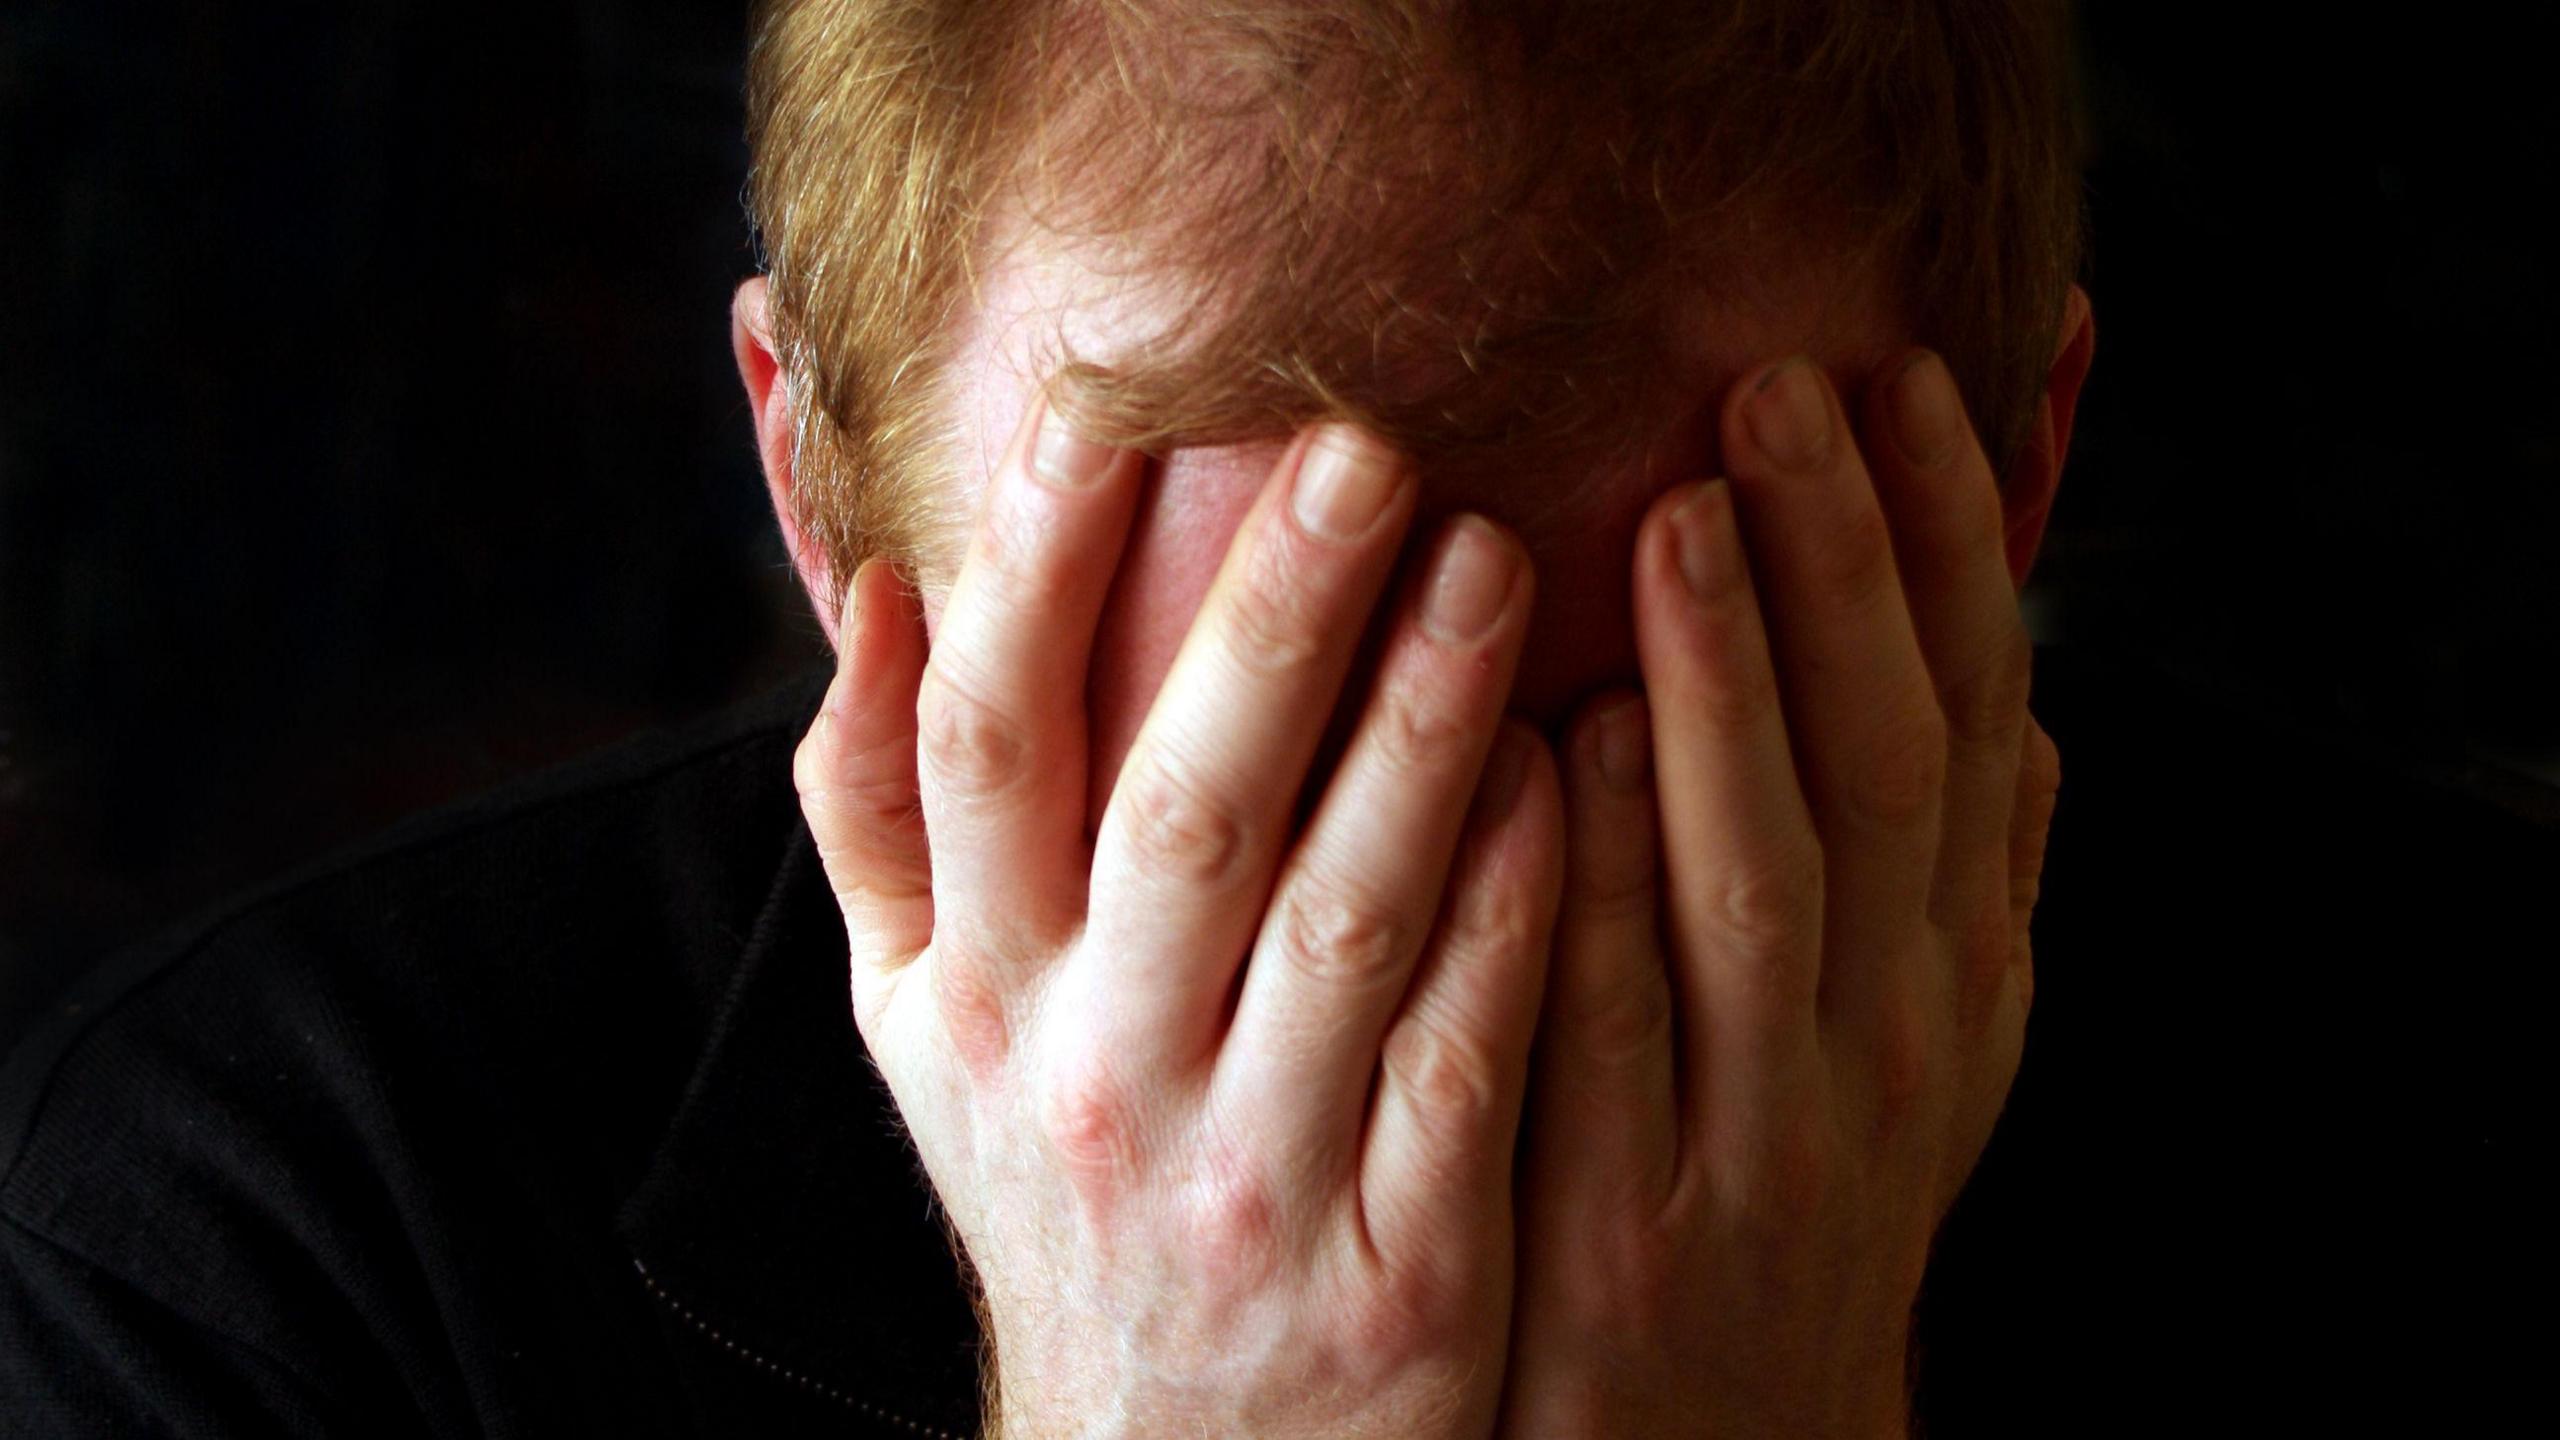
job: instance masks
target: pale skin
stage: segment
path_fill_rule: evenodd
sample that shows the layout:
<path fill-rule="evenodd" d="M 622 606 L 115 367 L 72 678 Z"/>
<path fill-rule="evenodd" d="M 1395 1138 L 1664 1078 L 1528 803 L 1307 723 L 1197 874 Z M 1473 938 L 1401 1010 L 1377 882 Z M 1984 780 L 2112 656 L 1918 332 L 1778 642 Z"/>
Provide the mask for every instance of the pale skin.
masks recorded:
<path fill-rule="evenodd" d="M 1730 342 L 1816 352 L 1794 364 L 1705 355 L 1700 418 L 1638 474 L 1589 477 L 1588 525 L 1527 544 L 1504 525 L 1502 485 L 1426 487 L 1400 459 L 1348 428 L 1159 461 L 1039 436 L 1038 383 L 986 355 L 984 413 L 1014 412 L 1010 442 L 994 446 L 978 530 L 936 607 L 875 564 L 856 576 L 834 684 L 794 772 L 849 927 L 854 1013 L 986 1288 L 1006 1434 L 1900 1435 L 1906 1339 L 1929 1239 L 1985 1145 L 2016 1068 L 2033 981 L 2027 930 L 2059 763 L 2025 709 L 2027 646 L 2015 603 L 2057 481 L 2093 333 L 2075 290 L 2034 439 L 2001 492 L 1934 358 L 1875 340 L 1827 355 L 1782 324 Z M 754 280 L 740 290 L 734 335 L 776 501 L 788 496 L 790 425 Z M 1332 466 L 1369 477 L 1379 495 L 1367 519 L 1313 524 L 1292 503 L 1300 479 Z M 1828 441 L 1808 449 L 1755 423 L 1800 399 Z M 1381 640 L 1374 688 L 1352 670 L 1373 619 Z M 1464 533 L 1491 569 L 1469 578 L 1450 565 Z M 1291 807 L 1307 781 L 1318 799 L 1301 829 Z"/>

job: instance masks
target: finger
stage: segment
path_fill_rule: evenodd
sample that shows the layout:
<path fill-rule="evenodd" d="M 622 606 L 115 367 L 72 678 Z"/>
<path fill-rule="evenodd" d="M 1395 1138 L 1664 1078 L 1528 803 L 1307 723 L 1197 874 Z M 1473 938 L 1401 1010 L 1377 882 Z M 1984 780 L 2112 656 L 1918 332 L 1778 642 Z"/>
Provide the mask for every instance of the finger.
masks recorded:
<path fill-rule="evenodd" d="M 1640 528 L 1634 580 L 1638 651 L 1650 701 L 1676 1011 L 1685 1135 L 1717 1134 L 1747 1148 L 1761 1119 L 1793 1112 L 1771 1102 L 1776 1092 L 1797 1082 L 1818 1051 L 1816 1000 L 1823 973 L 1825 873 L 1822 845 L 1799 778 L 1775 664 L 1728 484 L 1713 482 L 1669 492 Z"/>
<path fill-rule="evenodd" d="M 1948 779 L 1931 914 L 1942 931 L 1958 939 L 1953 986 L 1959 1037 L 1976 1034 L 2009 961 L 2006 931 L 2009 834 L 2033 652 L 2007 566 L 2002 503 L 1995 479 L 1944 363 L 1925 349 L 1904 362 L 1867 397 L 1867 454 L 1887 516 L 1913 622 L 1948 727 Z"/>
<path fill-rule="evenodd" d="M 1138 456 L 1081 441 L 1046 402 L 1032 404 L 985 496 L 983 514 L 941 619 L 917 703 L 921 797 L 933 848 L 936 904 L 957 944 L 943 947 L 949 963 L 1011 969 L 1010 957 L 1051 951 L 1082 917 L 1089 863 L 1084 844 L 1087 748 L 1084 688 L 1094 631 L 1134 514 Z M 1000 992 L 1018 977 L 991 973 L 967 978 Z"/>
<path fill-rule="evenodd" d="M 1988 1143 L 2018 1072 L 2034 997 L 2035 979 L 2030 931 L 2060 779 L 2059 755 L 2049 736 L 2031 718 L 2026 726 L 2009 839 L 2006 962 L 1992 985 L 1979 1031 L 1965 1047 L 1957 1113 L 1960 1126 L 1940 1197 L 1940 1214 L 1950 1205 Z"/>
<path fill-rule="evenodd" d="M 915 698 L 926 662 L 921 616 L 900 574 L 889 564 L 873 561 L 858 568 L 847 591 L 851 614 L 839 630 L 838 668 L 816 718 L 794 752 L 793 775 L 806 822 L 848 927 L 854 1008 L 866 1036 L 874 1036 L 892 984 L 933 938 L 932 870 L 917 795 Z"/>
<path fill-rule="evenodd" d="M 2032 1000 L 2033 978 L 2028 924 L 2041 893 L 2041 880 L 2062 780 L 2061 756 L 2052 738 L 2031 715 L 2025 728 L 2014 812 L 2010 830 L 2009 879 L 2012 948 L 2011 969 L 2023 971 L 2027 999 Z"/>
<path fill-rule="evenodd" d="M 1823 846 L 1825 919 L 1820 1001 L 1826 1036 L 1837 1026 L 1849 1051 L 1892 1068 L 1896 1086 L 1927 1044 L 1920 1032 L 1927 906 L 1941 821 L 1946 729 L 1908 611 L 1884 514 L 1830 382 L 1814 364 L 1798 358 L 1772 367 L 1731 396 L 1723 416 L 1723 441 L 1770 626 L 1791 738 Z"/>
<path fill-rule="evenodd" d="M 2023 1054 L 2029 1000 L 2019 971 L 2005 971 L 1993 987 L 1980 1033 L 1967 1052 L 1959 1079 L 1953 1131 L 1940 1173 L 1935 1216 L 1942 1217 L 1957 1199 L 1987 1149 L 2018 1074 Z"/>
<path fill-rule="evenodd" d="M 1525 1120 L 1530 1155 L 1523 1186 L 1529 1214 L 1556 1217 L 1570 1230 L 1575 1216 L 1651 1216 L 1669 1199 L 1679 1159 L 1672 982 L 1657 910 L 1662 901 L 1650 728 L 1644 696 L 1622 691 L 1591 703 L 1568 733 L 1563 769 L 1566 825 L 1564 880 L 1554 948 L 1533 1058 Z"/>
<path fill-rule="evenodd" d="M 1376 1059 L 1376 1105 L 1359 1156 L 1358 1212 L 1374 1251 L 1389 1263 L 1428 1264 L 1451 1286 L 1492 1260 L 1510 1264 L 1511 1178 L 1528 1063 L 1562 886 L 1563 846 L 1553 761 L 1533 729 L 1507 722 L 1477 792 L 1432 939 Z"/>
<path fill-rule="evenodd" d="M 1533 579 L 1517 542 L 1489 521 L 1468 515 L 1445 527 L 1400 609 L 1374 692 L 1300 840 L 1283 865 L 1237 999 L 1235 1016 L 1216 1068 L 1213 1092 L 1228 1114 L 1253 1117 L 1278 1154 L 1296 1163 L 1350 1164 L 1389 1019 L 1405 999 L 1416 960 L 1433 929 L 1460 834 L 1501 720 L 1532 602 Z"/>
<path fill-rule="evenodd" d="M 1096 839 L 1087 943 L 1066 982 L 1092 998 L 1108 1047 L 1138 1069 L 1201 1065 L 1214 1051 L 1239 966 L 1262 921 L 1298 790 L 1411 518 L 1417 491 L 1407 467 L 1381 443 L 1353 427 L 1329 424 L 1301 435 L 1282 458 L 1236 535 L 1121 771 Z"/>

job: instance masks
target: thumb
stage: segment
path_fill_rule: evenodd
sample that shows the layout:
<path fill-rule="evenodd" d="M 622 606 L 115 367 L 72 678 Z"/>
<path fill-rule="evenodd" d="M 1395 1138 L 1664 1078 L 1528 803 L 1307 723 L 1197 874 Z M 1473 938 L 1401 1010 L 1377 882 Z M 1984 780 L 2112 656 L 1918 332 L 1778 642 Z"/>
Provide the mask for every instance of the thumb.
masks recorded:
<path fill-rule="evenodd" d="M 802 811 L 845 921 L 850 945 L 853 1001 L 857 1019 L 868 1037 L 897 975 L 929 944 L 933 931 L 930 858 L 916 783 L 916 706 L 927 650 L 913 597 L 895 567 L 873 560 L 859 567 L 848 590 L 849 616 L 840 627 L 837 671 L 817 715 L 794 753 L 793 775 Z"/>

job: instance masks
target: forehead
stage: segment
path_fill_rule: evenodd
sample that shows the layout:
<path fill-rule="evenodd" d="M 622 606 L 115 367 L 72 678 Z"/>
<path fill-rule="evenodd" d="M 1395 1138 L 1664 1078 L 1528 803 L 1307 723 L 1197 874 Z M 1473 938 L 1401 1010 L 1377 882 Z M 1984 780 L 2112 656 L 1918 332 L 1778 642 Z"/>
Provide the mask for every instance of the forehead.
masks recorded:
<path fill-rule="evenodd" d="M 1765 264 L 1711 289 L 1703 284 L 1678 296 L 1664 318 L 1662 404 L 1628 403 L 1627 455 L 1605 463 L 1503 464 L 1500 454 L 1418 455 L 1426 512 L 1475 508 L 1511 526 L 1534 546 L 1601 527 L 1667 486 L 1714 471 L 1720 464 L 1714 427 L 1729 386 L 1771 359 L 1808 353 L 1850 394 L 1907 343 L 1907 329 L 1884 287 L 1867 268 L 1808 261 Z M 1174 287 L 1150 281 L 1141 267 L 1099 248 L 1016 227 L 1001 232 L 978 276 L 973 305 L 960 321 L 952 366 L 945 376 L 950 468 L 957 485 L 973 492 L 991 479 L 1009 437 L 1065 354 L 1115 366 L 1142 364 L 1187 329 L 1189 302 Z M 1187 484 L 1257 486 L 1288 437 L 1276 433 L 1245 443 L 1195 447 L 1169 458 Z M 1504 377 L 1484 374 L 1480 383 L 1498 387 Z"/>

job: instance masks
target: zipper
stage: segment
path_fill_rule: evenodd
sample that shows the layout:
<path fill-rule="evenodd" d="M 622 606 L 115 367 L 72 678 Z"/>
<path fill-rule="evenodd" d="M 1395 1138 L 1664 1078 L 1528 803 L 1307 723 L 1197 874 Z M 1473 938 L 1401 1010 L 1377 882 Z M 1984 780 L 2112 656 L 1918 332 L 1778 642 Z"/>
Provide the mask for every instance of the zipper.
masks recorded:
<path fill-rule="evenodd" d="M 964 1440 L 953 1433 L 883 1409 L 818 1380 L 773 1361 L 732 1340 L 664 1289 L 635 1255 L 633 1263 L 647 1291 L 708 1340 L 716 1344 L 744 1362 L 778 1378 L 793 1383 L 809 1393 L 823 1396 L 859 1413 L 933 1440 Z"/>

